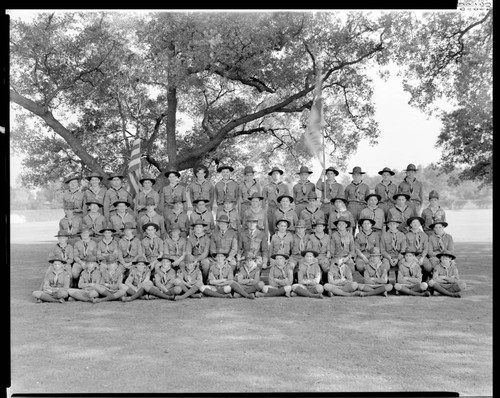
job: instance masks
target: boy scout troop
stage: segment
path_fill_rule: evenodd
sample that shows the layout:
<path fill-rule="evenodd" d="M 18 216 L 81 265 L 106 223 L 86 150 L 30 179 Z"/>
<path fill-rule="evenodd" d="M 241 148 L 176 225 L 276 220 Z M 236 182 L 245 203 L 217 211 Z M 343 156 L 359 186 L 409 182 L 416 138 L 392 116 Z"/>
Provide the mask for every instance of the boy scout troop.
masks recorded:
<path fill-rule="evenodd" d="M 206 297 L 233 298 L 291 297 L 298 296 L 314 298 L 384 296 L 388 294 L 428 297 L 435 293 L 458 298 L 465 285 L 458 277 L 452 236 L 444 231 L 448 225 L 445 212 L 439 204 L 439 193 L 433 189 L 428 193 L 429 204 L 425 207 L 423 185 L 418 179 L 416 166 L 410 163 L 404 171 L 406 175 L 400 183 L 393 181 L 394 171 L 384 166 L 378 173 L 383 179 L 371 189 L 363 180 L 364 171 L 358 165 L 351 170 L 352 181 L 345 187 L 335 179 L 340 174 L 332 165 L 325 169 L 316 184 L 309 180 L 313 172 L 305 165 L 294 174 L 295 184 L 285 181 L 286 172 L 279 167 L 271 167 L 266 183 L 259 180 L 252 166 L 247 166 L 241 171 L 242 179 L 238 182 L 232 164 L 218 166 L 216 175 L 211 177 L 206 166 L 195 166 L 190 184 L 183 183 L 180 171 L 169 169 L 164 174 L 168 182 L 160 189 L 155 188 L 156 178 L 146 177 L 140 180 L 139 192 L 133 198 L 121 174 L 111 174 L 109 189 L 102 184 L 103 176 L 93 173 L 84 178 L 89 182 L 86 191 L 80 187 L 80 176 L 66 178 L 63 206 L 65 216 L 60 220 L 57 241 L 49 251 L 49 267 L 39 290 L 32 293 L 38 302 L 86 301 L 94 303 L 116 300 L 128 302 L 138 299 L 164 299 L 170 301 Z"/>

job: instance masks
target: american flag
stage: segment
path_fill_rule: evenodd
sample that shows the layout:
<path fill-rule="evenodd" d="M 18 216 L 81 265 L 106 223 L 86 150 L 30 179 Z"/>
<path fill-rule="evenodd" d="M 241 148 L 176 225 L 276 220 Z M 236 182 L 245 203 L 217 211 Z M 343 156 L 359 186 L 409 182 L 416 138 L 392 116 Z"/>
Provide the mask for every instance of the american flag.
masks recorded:
<path fill-rule="evenodd" d="M 322 91 L 321 72 L 321 68 L 318 68 L 317 73 L 317 78 L 313 102 L 310 113 L 308 124 L 305 133 L 305 142 L 312 154 L 315 155 L 324 167 L 322 153 L 324 150 L 322 129 L 326 125 L 323 116 Z"/>
<path fill-rule="evenodd" d="M 128 177 L 130 193 L 131 193 L 133 198 L 139 191 L 139 183 L 141 171 L 141 159 L 140 146 L 141 140 L 139 138 L 134 140 L 132 148 L 129 166 L 128 171 Z"/>

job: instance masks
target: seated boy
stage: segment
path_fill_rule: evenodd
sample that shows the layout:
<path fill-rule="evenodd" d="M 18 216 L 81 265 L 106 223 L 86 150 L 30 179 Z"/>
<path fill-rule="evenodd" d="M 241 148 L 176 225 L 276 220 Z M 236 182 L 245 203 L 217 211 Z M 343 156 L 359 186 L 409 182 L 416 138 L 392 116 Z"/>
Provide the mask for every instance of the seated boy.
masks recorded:
<path fill-rule="evenodd" d="M 241 286 L 248 294 L 254 294 L 259 291 L 261 291 L 264 286 L 264 282 L 260 281 L 260 269 L 255 260 L 252 256 L 247 256 L 240 267 L 238 271 L 236 276 L 236 280 Z M 236 291 L 233 295 L 233 297 L 241 297 Z"/>
<path fill-rule="evenodd" d="M 353 281 L 353 278 L 351 268 L 341 257 L 337 262 L 333 262 L 327 273 L 328 281 L 324 286 L 324 290 L 327 291 L 329 297 L 333 297 L 334 295 L 341 296 L 359 296 L 361 291 L 358 291 L 358 283 Z M 350 234 L 352 238 L 352 234 Z"/>
<path fill-rule="evenodd" d="M 356 269 L 360 274 L 364 273 L 365 268 L 369 261 L 370 255 L 370 251 L 375 247 L 380 248 L 380 236 L 379 232 L 373 231 L 372 227 L 376 222 L 370 218 L 368 219 L 360 219 L 359 221 L 360 229 L 355 238 L 355 246 L 356 258 L 355 263 Z M 384 264 L 386 263 L 387 270 L 388 272 L 389 266 L 388 261 L 384 259 Z M 354 275 L 355 279 L 356 275 Z"/>
<path fill-rule="evenodd" d="M 297 276 L 298 278 L 298 283 L 293 285 L 292 286 L 293 295 L 323 299 L 323 295 L 324 287 L 320 284 L 322 273 L 317 260 L 318 254 L 315 250 L 307 249 L 302 252 L 303 260 L 300 262 Z"/>
<path fill-rule="evenodd" d="M 155 271 L 153 280 L 154 286 L 158 288 L 162 292 L 167 295 L 173 297 L 182 293 L 182 288 L 179 286 L 180 282 L 177 277 L 177 273 L 172 266 L 174 260 L 165 255 L 158 259 L 159 265 Z"/>
<path fill-rule="evenodd" d="M 369 260 L 365 267 L 363 275 L 364 279 L 364 284 L 358 284 L 358 288 L 361 292 L 360 296 L 365 297 L 363 296 L 382 295 L 387 296 L 387 292 L 392 290 L 393 286 L 388 281 L 387 268 L 383 262 L 379 247 L 373 247 L 370 252 L 369 256 Z"/>
<path fill-rule="evenodd" d="M 350 268 L 352 274 L 355 270 L 355 266 L 354 259 L 356 255 L 353 234 L 347 229 L 350 225 L 350 220 L 341 218 L 333 222 L 336 228 L 331 237 L 331 247 L 330 251 L 334 254 L 331 263 L 334 263 L 338 265 L 345 264 Z"/>
<path fill-rule="evenodd" d="M 428 247 L 428 258 L 433 268 L 441 262 L 437 257 L 437 254 L 445 251 L 452 252 L 454 251 L 454 243 L 452 235 L 446 233 L 444 228 L 448 226 L 448 223 L 441 219 L 437 219 L 434 223 L 429 226 L 432 230 L 432 234 L 428 234 L 429 238 Z"/>
<path fill-rule="evenodd" d="M 443 295 L 459 298 L 461 297 L 460 292 L 466 289 L 466 283 L 459 278 L 458 270 L 453 260 L 457 257 L 452 252 L 445 252 L 437 254 L 437 256 L 440 260 L 440 262 L 433 270 L 432 278 L 428 282 L 429 289 L 431 294 L 435 291 Z"/>
<path fill-rule="evenodd" d="M 406 233 L 406 249 L 414 252 L 421 267 L 422 267 L 423 281 L 429 280 L 433 269 L 431 263 L 427 257 L 428 251 L 428 236 L 421 229 L 424 222 L 422 218 L 417 216 L 408 218 L 407 223 L 411 230 Z"/>
<path fill-rule="evenodd" d="M 413 251 L 407 250 L 404 254 L 404 259 L 399 262 L 399 270 L 396 284 L 394 286 L 396 293 L 417 296 L 428 296 L 432 295 L 427 290 L 428 284 L 422 281 L 422 271 Z"/>
<path fill-rule="evenodd" d="M 99 284 L 95 285 L 95 288 L 102 297 L 94 298 L 91 300 L 95 303 L 103 301 L 111 301 L 119 299 L 126 294 L 127 287 L 123 283 L 125 271 L 124 266 L 118 263 L 117 259 L 113 256 L 110 256 L 106 259 L 101 260 L 100 268 L 101 280 Z"/>
<path fill-rule="evenodd" d="M 70 286 L 70 274 L 63 269 L 66 261 L 59 257 L 54 257 L 47 260 L 50 264 L 45 274 L 43 282 L 40 290 L 35 291 L 31 294 L 35 297 L 37 303 L 44 302 L 55 302 L 64 303 L 66 298 L 68 297 L 68 290 Z"/>
<path fill-rule="evenodd" d="M 202 275 L 201 271 L 198 266 L 196 259 L 191 255 L 187 254 L 184 259 L 183 265 L 180 268 L 177 274 L 178 286 L 182 289 L 183 294 L 176 295 L 174 298 L 176 300 L 181 300 L 189 297 L 194 298 L 200 298 L 203 296 L 199 292 L 203 285 Z"/>
<path fill-rule="evenodd" d="M 72 265 L 74 260 L 74 251 L 73 246 L 68 243 L 69 233 L 63 230 L 61 230 L 54 236 L 58 238 L 58 243 L 50 250 L 48 258 L 60 258 L 66 261 L 64 268 L 71 276 Z"/>
<path fill-rule="evenodd" d="M 97 262 L 97 258 L 93 257 L 86 262 L 85 269 L 81 272 L 80 277 L 78 283 L 78 288 L 72 288 L 68 289 L 69 299 L 73 299 L 79 301 L 91 302 L 93 298 L 99 297 L 99 293 L 95 286 L 101 283 L 101 273 L 98 266 Z"/>
<path fill-rule="evenodd" d="M 406 251 L 406 236 L 398 228 L 402 220 L 393 218 L 393 215 L 390 215 L 385 223 L 387 226 L 387 230 L 382 232 L 380 240 L 380 248 L 383 258 L 387 260 L 389 264 L 389 279 L 393 285 L 397 279 L 397 274 L 399 267 L 399 263 L 404 257 L 402 253 Z"/>
<path fill-rule="evenodd" d="M 330 236 L 326 233 L 324 231 L 327 223 L 322 220 L 318 220 L 313 226 L 313 232 L 314 233 L 310 234 L 306 249 L 310 249 L 318 254 L 316 259 L 321 268 L 322 272 L 326 274 L 328 270 L 330 264 L 331 256 L 331 240 Z"/>
<path fill-rule="evenodd" d="M 270 268 L 269 275 L 269 285 L 264 285 L 261 292 L 255 292 L 256 297 L 269 297 L 282 296 L 291 297 L 291 293 L 293 281 L 292 269 L 287 266 L 288 255 L 279 253 L 271 256 L 273 260 L 273 264 Z"/>

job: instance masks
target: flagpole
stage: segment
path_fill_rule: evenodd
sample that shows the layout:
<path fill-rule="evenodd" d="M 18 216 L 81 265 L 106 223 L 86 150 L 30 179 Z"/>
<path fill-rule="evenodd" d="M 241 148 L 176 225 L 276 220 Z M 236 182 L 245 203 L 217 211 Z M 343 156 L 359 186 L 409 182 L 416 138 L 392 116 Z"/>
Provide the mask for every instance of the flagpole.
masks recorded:
<path fill-rule="evenodd" d="M 322 129 L 322 138 L 323 154 L 322 152 L 323 158 L 323 190 L 324 198 L 326 198 L 327 191 L 326 190 L 326 169 L 325 150 L 325 134 L 324 130 L 326 129 Z"/>

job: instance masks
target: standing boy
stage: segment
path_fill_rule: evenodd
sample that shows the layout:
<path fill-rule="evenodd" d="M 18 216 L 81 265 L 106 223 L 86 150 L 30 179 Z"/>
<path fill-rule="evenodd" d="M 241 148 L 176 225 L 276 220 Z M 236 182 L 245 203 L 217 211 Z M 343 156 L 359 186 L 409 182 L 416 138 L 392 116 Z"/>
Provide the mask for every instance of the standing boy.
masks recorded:
<path fill-rule="evenodd" d="M 173 209 L 168 211 L 167 215 L 165 217 L 165 225 L 167 234 L 173 230 L 178 228 L 180 236 L 186 239 L 188 235 L 189 231 L 190 224 L 189 217 L 185 208 L 185 201 L 179 197 L 175 197 L 173 200 Z"/>
<path fill-rule="evenodd" d="M 104 199 L 103 208 L 105 218 L 110 221 L 110 216 L 117 212 L 114 203 L 119 203 L 124 202 L 128 203 L 128 207 L 133 206 L 134 199 L 131 194 L 131 193 L 126 190 L 123 185 L 123 176 L 118 174 L 113 174 L 107 179 L 112 182 L 110 188 L 106 192 Z"/>
<path fill-rule="evenodd" d="M 210 239 L 210 254 L 213 256 L 220 252 L 224 253 L 227 261 L 231 267 L 234 273 L 236 269 L 236 257 L 238 249 L 238 240 L 237 233 L 233 230 L 229 228 L 230 221 L 227 215 L 223 214 L 216 220 L 219 228 L 215 230 Z"/>
<path fill-rule="evenodd" d="M 198 198 L 203 198 L 207 200 L 206 205 L 207 209 L 211 212 L 213 208 L 213 203 L 215 199 L 215 188 L 213 184 L 209 179 L 209 172 L 207 167 L 203 165 L 199 165 L 193 169 L 195 178 L 191 182 L 187 187 L 187 191 L 189 194 L 191 202 L 194 205 L 193 199 L 194 200 Z"/>
<path fill-rule="evenodd" d="M 134 204 L 135 214 L 136 219 L 140 219 L 147 210 L 148 202 L 150 206 L 152 200 L 156 208 L 160 203 L 160 195 L 153 187 L 156 181 L 154 178 L 147 177 L 140 179 L 139 183 L 142 185 L 134 200 Z"/>
<path fill-rule="evenodd" d="M 295 203 L 295 210 L 298 217 L 301 212 L 307 205 L 309 200 L 308 197 L 310 193 L 315 192 L 316 188 L 315 184 L 309 181 L 309 177 L 313 172 L 309 170 L 307 166 L 301 166 L 299 172 L 297 173 L 299 176 L 299 182 L 293 186 L 292 191 L 293 200 Z"/>
<path fill-rule="evenodd" d="M 393 197 L 397 192 L 398 188 L 396 184 L 391 181 L 391 177 L 395 175 L 395 172 L 388 167 L 385 167 L 377 173 L 382 176 L 382 181 L 377 184 L 374 189 L 374 192 L 380 196 L 379 207 L 384 210 L 385 217 L 387 217 L 390 208 L 394 207 L 394 201 Z"/>
<path fill-rule="evenodd" d="M 414 208 L 408 206 L 407 202 L 410 197 L 408 194 L 402 193 L 396 193 L 393 198 L 395 201 L 394 207 L 390 208 L 388 212 L 387 218 L 402 220 L 398 227 L 400 231 L 406 234 L 409 229 L 407 224 L 407 220 L 412 217 L 417 215 Z"/>
<path fill-rule="evenodd" d="M 205 225 L 205 233 L 210 236 L 215 228 L 215 222 L 214 218 L 213 213 L 207 206 L 209 200 L 205 198 L 197 198 L 191 202 L 196 206 L 190 216 L 190 224 L 193 225 L 197 221 L 202 221 Z M 190 233 L 191 235 L 192 229 Z"/>
<path fill-rule="evenodd" d="M 406 176 L 403 181 L 399 184 L 398 189 L 398 193 L 407 193 L 410 197 L 409 202 L 409 206 L 413 208 L 417 216 L 420 216 L 421 211 L 421 207 L 423 200 L 423 187 L 421 182 L 416 179 L 416 173 L 418 170 L 414 164 L 409 164 L 405 170 Z"/>
<path fill-rule="evenodd" d="M 107 222 L 102 213 L 102 203 L 96 200 L 91 200 L 86 202 L 85 209 L 89 208 L 85 212 L 86 214 L 83 218 L 83 225 L 91 230 L 91 238 L 97 241 L 99 237 L 98 236 L 99 230 L 101 230 Z"/>
<path fill-rule="evenodd" d="M 160 201 L 159 210 L 162 214 L 165 219 L 167 219 L 169 214 L 173 209 L 175 201 L 180 201 L 183 205 L 183 209 L 186 213 L 188 209 L 186 202 L 187 198 L 186 191 L 186 186 L 180 182 L 181 174 L 177 170 L 171 169 L 164 173 L 168 180 L 168 184 L 163 187 L 160 194 Z"/>
<path fill-rule="evenodd" d="M 336 181 L 336 177 L 340 174 L 334 167 L 329 167 L 325 170 L 322 170 L 322 173 L 316 184 L 316 189 L 321 190 L 321 209 L 327 218 L 326 220 L 328 223 L 328 217 L 330 213 L 333 209 L 333 204 L 332 200 L 335 198 L 344 197 L 344 188 L 341 184 Z M 326 179 L 324 183 L 323 177 L 326 172 Z M 325 189 L 325 184 L 326 186 L 326 192 Z"/>
<path fill-rule="evenodd" d="M 268 230 L 271 235 L 274 234 L 275 230 L 276 221 L 275 217 L 275 213 L 278 207 L 278 197 L 285 195 L 290 196 L 290 191 L 288 186 L 280 180 L 285 172 L 277 167 L 273 167 L 268 174 L 272 178 L 268 185 L 263 188 L 262 195 L 265 200 L 265 205 L 267 208 Z"/>
<path fill-rule="evenodd" d="M 439 204 L 439 194 L 436 190 L 432 190 L 429 194 L 429 206 L 423 210 L 421 215 L 424 220 L 424 225 L 423 230 L 430 236 L 433 232 L 433 228 L 431 228 L 431 224 L 435 223 L 437 220 L 446 221 L 446 214 Z"/>
<path fill-rule="evenodd" d="M 353 230 L 353 234 L 355 234 L 356 227 L 360 218 L 361 211 L 366 205 L 365 197 L 370 193 L 370 189 L 368 185 L 362 182 L 362 175 L 365 174 L 359 166 L 355 166 L 352 172 L 348 173 L 352 175 L 352 181 L 345 189 L 345 198 L 348 203 L 347 208 L 353 216 L 354 222 L 352 226 Z"/>
<path fill-rule="evenodd" d="M 223 209 L 224 203 L 224 198 L 229 197 L 234 198 L 235 202 L 240 195 L 238 183 L 231 178 L 231 174 L 234 170 L 234 167 L 227 165 L 222 165 L 217 168 L 217 172 L 220 173 L 222 178 L 215 185 L 215 201 L 217 205 L 217 213 Z"/>
<path fill-rule="evenodd" d="M 189 255 L 193 256 L 194 260 L 200 264 L 204 283 L 207 280 L 210 266 L 210 261 L 208 258 L 210 246 L 210 236 L 205 233 L 205 227 L 208 225 L 198 218 L 191 226 L 193 231 L 189 236 L 187 240 L 186 253 Z"/>
<path fill-rule="evenodd" d="M 250 206 L 250 198 L 255 194 L 260 197 L 262 190 L 262 186 L 254 177 L 255 172 L 252 166 L 246 166 L 243 172 L 244 176 L 244 180 L 239 184 L 239 196 L 238 200 L 240 204 L 239 213 L 242 217 Z"/>

